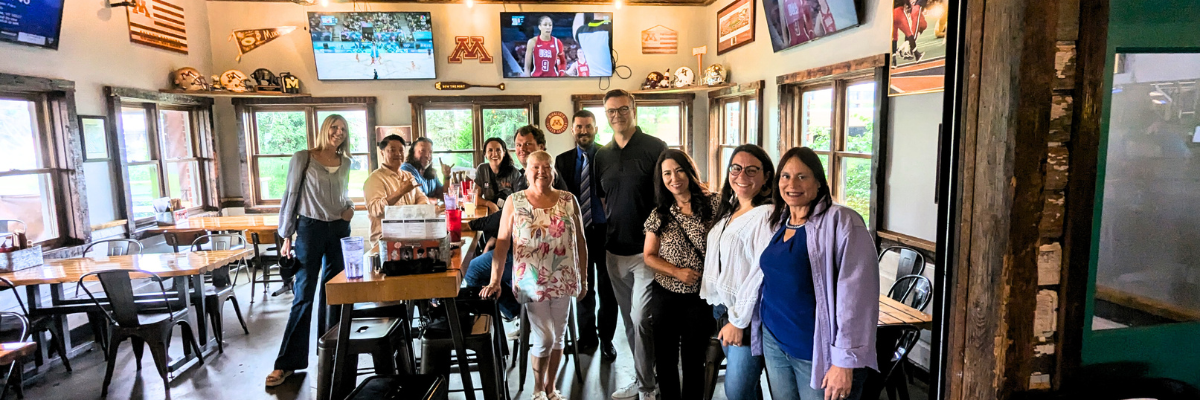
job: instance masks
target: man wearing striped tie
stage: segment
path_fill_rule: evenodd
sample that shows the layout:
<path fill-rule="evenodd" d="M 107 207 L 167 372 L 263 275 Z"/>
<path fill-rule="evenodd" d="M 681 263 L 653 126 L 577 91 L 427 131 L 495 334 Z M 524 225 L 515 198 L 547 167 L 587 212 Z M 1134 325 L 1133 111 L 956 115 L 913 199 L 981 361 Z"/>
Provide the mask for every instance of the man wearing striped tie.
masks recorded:
<path fill-rule="evenodd" d="M 581 110 L 573 115 L 572 129 L 577 147 L 557 155 L 555 162 L 556 169 L 580 204 L 588 252 L 597 256 L 589 257 L 588 274 L 588 293 L 579 303 L 580 351 L 590 352 L 600 346 L 602 360 L 611 361 L 618 356 L 612 342 L 615 330 L 617 314 L 617 304 L 607 272 L 605 250 L 607 227 L 603 205 L 600 200 L 596 183 L 594 158 L 599 146 L 594 142 L 596 131 L 596 117 L 591 111 Z M 599 309 L 596 303 L 598 293 Z"/>

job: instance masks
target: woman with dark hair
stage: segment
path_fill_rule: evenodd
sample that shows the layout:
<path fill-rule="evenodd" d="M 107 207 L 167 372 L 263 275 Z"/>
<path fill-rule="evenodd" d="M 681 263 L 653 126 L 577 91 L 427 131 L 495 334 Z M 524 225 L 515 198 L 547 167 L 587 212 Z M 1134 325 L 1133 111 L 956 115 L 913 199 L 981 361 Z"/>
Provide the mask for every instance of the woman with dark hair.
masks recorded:
<path fill-rule="evenodd" d="M 701 183 L 693 160 L 680 150 L 668 149 L 660 155 L 656 164 L 654 183 L 657 206 L 643 226 L 646 233 L 644 252 L 645 264 L 655 272 L 652 294 L 654 301 L 651 310 L 655 355 L 655 366 L 662 400 L 701 399 L 703 392 L 705 354 L 715 323 L 712 314 L 712 307 L 699 297 L 700 282 L 704 269 L 704 255 L 707 247 L 706 238 L 718 205 L 717 198 Z M 679 379 L 679 360 L 681 354 L 683 359 L 683 383 Z"/>
<path fill-rule="evenodd" d="M 753 324 L 756 337 L 754 351 L 763 353 L 773 399 L 784 400 L 836 399 L 859 400 L 868 368 L 877 369 L 875 338 L 878 313 L 879 274 L 874 241 L 861 216 L 852 209 L 833 202 L 824 169 L 819 158 L 810 148 L 792 148 L 782 156 L 775 188 L 772 195 L 775 206 L 769 217 L 771 230 L 777 230 L 759 258 L 764 281 Z"/>
<path fill-rule="evenodd" d="M 490 213 L 499 211 L 504 199 L 513 193 L 520 182 L 522 175 L 515 167 L 511 156 L 508 152 L 506 143 L 501 138 L 489 138 L 485 143 L 485 163 L 481 163 L 477 168 L 474 179 L 477 205 L 488 207 Z"/>
<path fill-rule="evenodd" d="M 714 306 L 713 315 L 718 321 L 718 336 L 728 361 L 724 386 L 727 398 L 731 400 L 749 400 L 757 398 L 756 389 L 763 367 L 762 353 L 752 355 L 750 343 L 752 336 L 749 331 L 763 278 L 758 258 L 773 234 L 767 221 L 771 209 L 772 190 L 770 184 L 774 179 L 774 165 L 764 150 L 756 145 L 747 144 L 736 147 L 730 159 L 727 175 L 720 196 L 714 225 L 709 234 L 700 296 Z"/>

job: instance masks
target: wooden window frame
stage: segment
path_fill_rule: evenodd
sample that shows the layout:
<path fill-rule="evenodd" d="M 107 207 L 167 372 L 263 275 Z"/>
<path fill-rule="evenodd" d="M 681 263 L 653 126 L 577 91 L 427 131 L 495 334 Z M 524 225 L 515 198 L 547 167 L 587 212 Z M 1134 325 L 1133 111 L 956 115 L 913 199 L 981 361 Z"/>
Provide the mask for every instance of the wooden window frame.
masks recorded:
<path fill-rule="evenodd" d="M 173 160 L 171 162 L 196 162 L 200 195 L 200 204 L 188 209 L 191 216 L 217 210 L 219 194 L 219 161 L 215 150 L 216 146 L 213 125 L 212 99 L 208 98 L 138 89 L 108 86 L 104 88 L 108 104 L 108 115 L 120 162 L 115 164 L 113 170 L 123 189 L 119 195 L 118 203 L 123 205 L 122 216 L 127 220 L 128 230 L 135 237 L 145 236 L 143 232 L 155 225 L 154 218 L 135 219 L 128 168 L 132 165 L 156 164 L 158 168 L 160 196 L 169 193 L 166 184 L 166 161 L 160 157 L 160 148 L 161 133 L 158 128 L 159 110 L 184 110 L 189 112 L 192 126 L 192 157 Z M 125 140 L 122 110 L 130 107 L 144 107 L 147 111 L 147 139 L 150 143 L 152 162 L 129 162 Z"/>
<path fill-rule="evenodd" d="M 483 109 L 526 109 L 529 116 L 529 125 L 540 126 L 540 95 L 503 95 L 481 96 L 463 95 L 465 96 L 410 96 L 409 100 L 411 104 L 412 114 L 413 134 L 414 138 L 427 136 L 426 131 L 425 110 L 457 110 L 470 109 L 472 114 L 472 149 L 439 150 L 438 153 L 472 154 L 473 163 L 469 166 L 462 166 L 473 168 L 484 161 L 484 144 L 486 140 L 483 118 Z M 514 147 L 515 143 L 508 143 L 510 154 L 515 152 Z"/>
<path fill-rule="evenodd" d="M 280 199 L 262 199 L 257 177 L 258 158 L 290 158 L 292 155 L 258 154 L 258 135 L 256 121 L 256 111 L 281 111 L 304 112 L 306 117 L 306 140 L 311 144 L 320 128 L 321 121 L 317 120 L 317 113 L 324 111 L 366 111 L 366 134 L 368 152 L 351 152 L 351 156 L 368 156 L 368 172 L 375 170 L 379 164 L 378 152 L 374 150 L 377 142 L 375 130 L 376 122 L 376 97 L 294 97 L 290 98 L 237 98 L 233 100 L 239 133 L 238 148 L 241 185 L 243 196 L 242 205 L 248 213 L 277 213 L 280 206 Z M 356 209 L 365 209 L 365 198 L 353 198 Z"/>
<path fill-rule="evenodd" d="M 79 251 L 81 245 L 87 242 L 91 235 L 90 219 L 84 189 L 82 138 L 75 106 L 75 82 L 66 80 L 33 77 L 0 73 L 0 97 L 27 100 L 35 103 L 39 124 L 36 128 L 35 139 L 44 163 L 33 170 L 13 170 L 0 172 L 0 177 L 9 176 L 43 174 L 48 175 L 54 198 L 55 223 L 58 233 L 57 237 L 33 244 L 43 246 L 44 253 L 51 257 L 69 256 Z"/>
<path fill-rule="evenodd" d="M 766 81 L 760 80 L 727 88 L 717 91 L 709 92 L 709 133 L 708 150 L 709 158 L 708 169 L 709 185 L 713 188 L 720 188 L 725 174 L 721 167 L 727 160 L 721 160 L 722 149 L 732 149 L 742 144 L 756 144 L 762 146 L 765 140 L 765 133 L 763 127 L 763 89 Z M 730 144 L 725 107 L 731 103 L 739 103 L 738 140 L 737 144 Z M 755 115 L 748 115 L 747 105 L 752 101 L 756 103 Z M 755 129 L 754 135 L 747 134 L 752 123 Z"/>
<path fill-rule="evenodd" d="M 680 137 L 678 146 L 668 146 L 668 148 L 678 149 L 690 155 L 693 155 L 693 113 L 695 93 L 634 93 L 635 103 L 638 107 L 649 106 L 674 106 L 680 108 Z M 571 96 L 574 113 L 588 107 L 603 107 L 604 93 L 599 94 L 576 94 Z M 596 115 L 598 124 L 601 119 L 606 120 L 606 115 Z M 571 123 L 569 115 L 567 124 Z"/>
<path fill-rule="evenodd" d="M 871 159 L 871 193 L 868 229 L 877 233 L 883 215 L 880 203 L 884 196 L 886 178 L 884 168 L 887 162 L 889 122 L 888 113 L 888 54 L 881 54 L 777 77 L 779 91 L 780 155 L 793 147 L 804 146 L 800 124 L 802 117 L 802 95 L 808 91 L 832 88 L 834 93 L 833 116 L 831 127 L 830 149 L 813 152 L 829 157 L 827 176 L 835 202 L 840 200 L 841 159 L 849 158 Z M 845 137 L 847 132 L 846 109 L 846 91 L 852 84 L 870 81 L 876 83 L 874 110 L 873 150 L 870 155 L 845 151 Z"/>

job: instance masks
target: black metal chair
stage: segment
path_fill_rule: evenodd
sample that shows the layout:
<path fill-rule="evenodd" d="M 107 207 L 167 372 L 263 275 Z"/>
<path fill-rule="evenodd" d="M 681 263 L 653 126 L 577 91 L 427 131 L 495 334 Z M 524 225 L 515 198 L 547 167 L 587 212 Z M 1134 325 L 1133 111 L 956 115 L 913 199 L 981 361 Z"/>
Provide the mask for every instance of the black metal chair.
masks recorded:
<path fill-rule="evenodd" d="M 197 237 L 193 240 L 190 251 L 213 251 L 234 250 L 244 248 L 250 244 L 245 237 L 239 233 L 223 233 L 219 234 L 210 234 Z M 246 271 L 247 275 L 250 276 L 248 264 L 244 260 L 240 260 L 236 263 L 237 267 L 236 272 Z M 236 284 L 236 275 L 233 282 Z"/>
<path fill-rule="evenodd" d="M 119 344 L 126 339 L 130 339 L 138 369 L 141 370 L 141 358 L 144 349 L 143 344 L 149 345 L 154 360 L 165 387 L 169 393 L 168 351 L 174 326 L 181 325 L 184 346 L 190 346 L 202 364 L 204 361 L 203 354 L 187 320 L 188 309 L 177 309 L 171 301 L 165 301 L 166 310 L 155 312 L 139 313 L 132 286 L 131 270 L 108 270 L 88 273 L 80 277 L 77 286 L 82 288 L 93 301 L 104 313 L 109 323 L 108 351 L 106 374 L 103 382 L 102 397 L 106 397 L 107 389 L 113 374 Z M 103 304 L 83 282 L 92 278 L 99 280 L 106 296 Z M 143 274 L 158 283 L 163 299 L 169 299 L 165 286 L 159 275 L 146 271 L 136 271 L 137 274 Z"/>
<path fill-rule="evenodd" d="M 141 254 L 143 247 L 137 240 L 131 239 L 109 239 L 88 243 L 84 248 L 82 254 L 87 255 L 96 245 L 106 244 L 106 256 L 117 256 Z"/>
<path fill-rule="evenodd" d="M 177 230 L 167 231 L 163 233 L 164 240 L 167 245 L 171 246 L 176 253 L 180 252 L 180 247 L 189 248 L 196 239 L 197 238 L 208 234 L 208 231 L 204 229 L 189 229 L 185 230 Z"/>
<path fill-rule="evenodd" d="M 926 265 L 924 256 L 918 250 L 905 246 L 897 245 L 885 248 L 879 254 L 878 261 L 882 261 L 885 255 L 892 251 L 897 251 L 899 258 L 897 264 L 895 276 L 900 277 L 911 275 L 922 275 Z M 902 299 L 893 297 L 893 299 L 898 301 Z"/>
<path fill-rule="evenodd" d="M 917 310 L 923 310 L 931 300 L 932 291 L 931 284 L 928 278 L 920 275 L 909 275 L 898 278 L 888 291 L 888 297 L 907 305 Z"/>
<path fill-rule="evenodd" d="M 269 283 L 285 283 L 277 265 L 280 258 L 277 244 L 283 242 L 278 237 L 277 230 L 273 229 L 248 230 L 250 242 L 254 250 L 253 267 L 250 274 L 251 278 L 251 303 L 254 303 L 255 286 L 260 283 L 263 285 L 263 295 L 267 295 Z M 278 279 L 270 279 L 273 270 Z M 262 246 L 275 245 L 263 249 Z"/>
<path fill-rule="evenodd" d="M 250 333 L 242 315 L 239 304 L 233 289 L 236 280 L 230 278 L 230 265 L 224 265 L 211 271 L 211 285 L 206 285 L 203 289 L 203 300 L 197 298 L 197 294 L 193 295 L 197 302 L 203 301 L 207 315 L 210 319 L 214 336 L 217 340 L 219 351 L 223 353 L 223 307 L 227 301 L 232 302 L 237 317 L 246 335 Z M 198 237 L 192 242 L 192 251 L 200 251 L 201 245 L 206 243 L 210 244 L 212 250 L 229 250 L 245 247 L 247 243 L 244 237 L 239 234 L 212 234 Z M 199 303 L 196 310 L 199 311 Z"/>
<path fill-rule="evenodd" d="M 20 296 L 16 293 L 16 286 L 8 279 L 0 277 L 0 289 L 6 288 L 12 291 L 13 295 L 16 300 L 31 335 L 36 335 L 42 332 L 50 332 L 52 349 L 58 353 L 63 363 L 64 367 L 68 372 L 72 371 L 68 358 L 64 338 L 64 332 L 61 325 L 53 315 L 48 315 L 30 316 L 29 312 Z M 93 327 L 94 332 L 98 327 Z M 4 399 L 1 394 L 0 399 Z"/>
<path fill-rule="evenodd" d="M 15 389 L 18 398 L 24 398 L 23 385 L 23 369 L 20 367 L 22 363 L 20 359 L 17 359 L 8 365 L 8 370 L 5 375 L 2 388 L 0 388 L 0 399 L 4 399 L 10 386 Z M 0 320 L 11 318 L 18 322 L 19 328 L 14 336 L 4 338 L 2 342 L 22 342 L 28 340 L 30 333 L 30 326 L 29 322 L 23 314 L 12 312 L 0 312 Z"/>
<path fill-rule="evenodd" d="M 879 361 L 880 373 L 875 373 L 874 382 L 869 382 L 862 398 L 868 398 L 877 399 L 882 391 L 886 389 L 889 400 L 909 400 L 907 383 L 904 377 L 906 373 L 903 366 L 907 361 L 915 344 L 919 341 L 920 329 L 912 325 L 896 325 L 879 328 L 877 349 Z"/>

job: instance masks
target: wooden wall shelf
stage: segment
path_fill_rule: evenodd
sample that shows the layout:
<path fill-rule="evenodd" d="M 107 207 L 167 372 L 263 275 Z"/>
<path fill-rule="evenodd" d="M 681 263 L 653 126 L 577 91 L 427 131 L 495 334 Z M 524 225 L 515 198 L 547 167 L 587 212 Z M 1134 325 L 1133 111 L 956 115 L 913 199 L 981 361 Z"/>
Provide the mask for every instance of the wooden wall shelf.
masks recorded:
<path fill-rule="evenodd" d="M 267 98 L 271 97 L 280 98 L 305 97 L 311 97 L 311 94 L 303 93 L 297 94 L 293 94 L 277 92 L 242 92 L 220 91 L 191 91 L 172 89 L 161 89 L 160 92 L 164 93 L 188 95 L 193 96 L 216 98 Z"/>
<path fill-rule="evenodd" d="M 680 88 L 676 88 L 654 89 L 633 91 L 634 94 L 653 93 L 684 93 L 705 92 L 709 92 L 729 88 L 737 85 L 733 83 L 727 83 L 723 84 L 710 86 L 704 85 L 696 85 Z"/>

